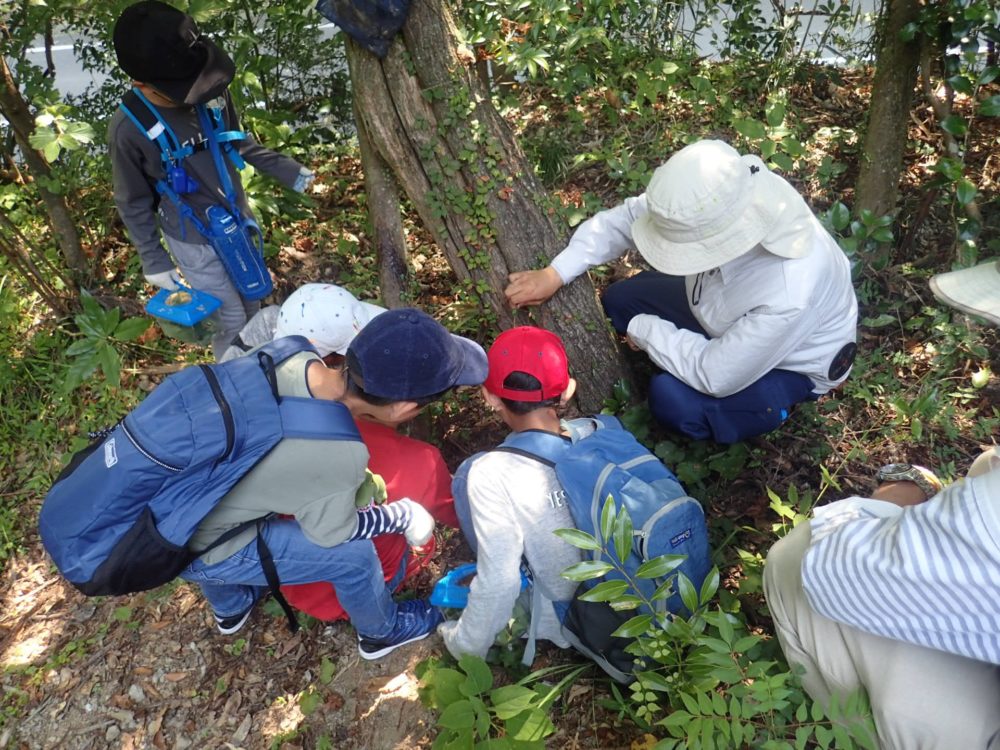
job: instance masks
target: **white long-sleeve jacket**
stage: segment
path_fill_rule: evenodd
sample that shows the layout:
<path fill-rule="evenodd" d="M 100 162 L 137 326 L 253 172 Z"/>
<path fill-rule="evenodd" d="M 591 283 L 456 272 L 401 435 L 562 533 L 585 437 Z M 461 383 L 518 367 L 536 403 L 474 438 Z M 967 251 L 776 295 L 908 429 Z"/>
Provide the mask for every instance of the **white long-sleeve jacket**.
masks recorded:
<path fill-rule="evenodd" d="M 738 392 L 775 368 L 808 375 L 814 386 L 813 392 L 821 396 L 847 378 L 847 372 L 831 378 L 831 363 L 844 346 L 856 340 L 857 302 L 848 259 L 814 216 L 803 231 L 811 232 L 811 250 L 802 258 L 782 258 L 759 246 L 711 271 L 685 277 L 688 306 L 710 338 L 680 328 L 654 314 L 638 315 L 629 324 L 628 335 L 660 367 L 700 391 L 720 398 Z M 631 235 L 631 224 L 647 211 L 645 194 L 595 215 L 578 228 L 567 247 L 550 263 L 566 284 L 589 268 L 621 256 L 625 251 L 635 248 Z"/>

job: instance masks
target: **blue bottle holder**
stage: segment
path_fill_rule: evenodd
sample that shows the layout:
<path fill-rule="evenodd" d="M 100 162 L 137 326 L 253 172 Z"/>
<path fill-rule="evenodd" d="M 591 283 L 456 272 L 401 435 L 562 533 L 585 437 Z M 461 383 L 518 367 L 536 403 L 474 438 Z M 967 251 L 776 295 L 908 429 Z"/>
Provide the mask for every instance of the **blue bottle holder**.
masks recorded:
<path fill-rule="evenodd" d="M 470 590 L 468 583 L 476 575 L 476 563 L 470 563 L 459 566 L 450 571 L 436 583 L 430 597 L 430 603 L 435 606 L 454 609 L 462 609 L 466 607 Z M 531 584 L 531 580 L 522 566 L 521 575 L 521 590 L 527 589 Z"/>
<path fill-rule="evenodd" d="M 175 290 L 162 289 L 147 302 L 145 310 L 155 318 L 166 335 L 189 343 L 204 344 L 209 342 L 215 330 L 215 326 L 210 317 L 221 305 L 221 301 L 210 294 L 182 286 Z"/>

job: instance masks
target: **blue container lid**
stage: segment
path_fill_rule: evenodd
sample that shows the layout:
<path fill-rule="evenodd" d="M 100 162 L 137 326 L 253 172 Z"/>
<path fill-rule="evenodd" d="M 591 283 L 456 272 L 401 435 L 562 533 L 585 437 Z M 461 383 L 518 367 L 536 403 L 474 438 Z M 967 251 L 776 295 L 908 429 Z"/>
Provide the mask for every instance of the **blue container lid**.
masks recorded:
<path fill-rule="evenodd" d="M 162 289 L 147 302 L 145 309 L 151 315 L 187 327 L 193 327 L 208 317 L 220 307 L 221 301 L 208 293 L 182 286 L 175 290 Z"/>

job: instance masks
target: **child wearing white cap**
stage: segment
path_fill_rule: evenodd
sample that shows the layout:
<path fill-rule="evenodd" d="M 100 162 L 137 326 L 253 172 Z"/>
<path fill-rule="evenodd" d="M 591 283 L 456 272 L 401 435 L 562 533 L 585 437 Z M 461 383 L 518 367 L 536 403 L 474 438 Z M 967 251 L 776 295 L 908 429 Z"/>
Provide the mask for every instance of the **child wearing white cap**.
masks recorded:
<path fill-rule="evenodd" d="M 320 356 L 326 358 L 333 354 L 342 356 L 357 333 L 375 316 L 385 311 L 383 307 L 358 300 L 349 290 L 335 284 L 309 283 L 300 287 L 280 306 L 270 306 L 263 309 L 248 322 L 220 359 L 224 362 L 239 356 L 276 338 L 294 335 L 304 336 L 314 345 Z"/>

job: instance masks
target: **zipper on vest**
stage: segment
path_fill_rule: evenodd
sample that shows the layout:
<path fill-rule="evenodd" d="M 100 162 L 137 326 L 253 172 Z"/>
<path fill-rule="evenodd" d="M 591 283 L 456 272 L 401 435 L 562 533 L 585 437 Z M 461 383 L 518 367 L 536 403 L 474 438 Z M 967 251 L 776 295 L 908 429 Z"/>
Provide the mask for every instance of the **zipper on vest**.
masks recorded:
<path fill-rule="evenodd" d="M 234 422 L 230 406 L 224 395 L 220 384 L 217 377 L 210 367 L 206 365 L 199 365 L 208 383 L 219 406 L 224 422 L 226 430 L 226 448 L 223 454 L 216 460 L 221 461 L 228 458 L 233 449 L 235 436 Z"/>

